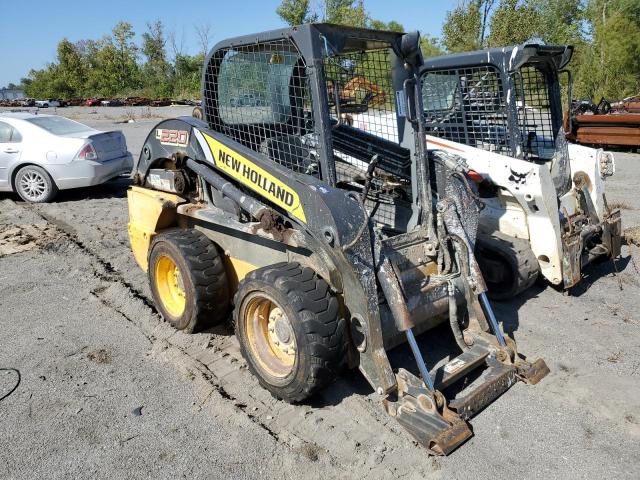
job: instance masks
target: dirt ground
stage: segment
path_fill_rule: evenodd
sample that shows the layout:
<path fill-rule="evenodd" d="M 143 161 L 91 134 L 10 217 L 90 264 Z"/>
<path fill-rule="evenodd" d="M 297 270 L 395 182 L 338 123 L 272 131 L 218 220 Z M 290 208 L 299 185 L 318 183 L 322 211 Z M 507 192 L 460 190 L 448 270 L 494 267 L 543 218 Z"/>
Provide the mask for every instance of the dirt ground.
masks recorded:
<path fill-rule="evenodd" d="M 610 261 L 589 268 L 583 285 L 570 297 L 550 287 L 537 286 L 511 302 L 495 305 L 504 330 L 518 341 L 519 350 L 532 358 L 544 357 L 552 372 L 537 387 L 518 384 L 472 420 L 475 436 L 448 457 L 429 457 L 381 408 L 380 399 L 356 371 L 347 374 L 307 405 L 293 406 L 273 399 L 249 373 L 228 326 L 194 335 L 179 333 L 160 320 L 152 303 L 145 274 L 136 265 L 128 247 L 126 194 L 127 178 L 93 188 L 62 192 L 55 202 L 45 205 L 26 205 L 13 195 L 0 195 L 0 397 L 11 391 L 20 377 L 18 388 L 0 403 L 0 478 L 324 478 L 493 479 L 497 478 L 550 479 L 640 478 L 640 277 L 640 246 L 624 246 L 616 279 Z M 120 108 L 60 108 L 57 112 L 101 129 L 122 129 L 131 151 L 136 156 L 154 124 L 162 117 L 190 114 L 191 107 Z M 616 153 L 617 174 L 608 181 L 608 200 L 622 208 L 624 228 L 640 226 L 640 155 Z M 442 348 L 430 348 L 435 337 L 456 351 L 447 329 L 437 329 L 420 338 L 429 367 L 443 360 Z M 405 346 L 392 353 L 394 367 L 409 365 Z"/>

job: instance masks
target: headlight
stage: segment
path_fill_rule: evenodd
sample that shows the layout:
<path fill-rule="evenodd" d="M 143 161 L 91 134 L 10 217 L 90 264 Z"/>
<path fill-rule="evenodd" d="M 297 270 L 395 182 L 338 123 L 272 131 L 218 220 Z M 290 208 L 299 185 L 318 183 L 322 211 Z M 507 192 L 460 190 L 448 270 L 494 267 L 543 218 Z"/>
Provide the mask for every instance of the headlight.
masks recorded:
<path fill-rule="evenodd" d="M 615 165 L 614 156 L 612 152 L 604 151 L 600 149 L 598 152 L 598 164 L 601 177 L 604 178 L 611 176 L 615 173 Z"/>

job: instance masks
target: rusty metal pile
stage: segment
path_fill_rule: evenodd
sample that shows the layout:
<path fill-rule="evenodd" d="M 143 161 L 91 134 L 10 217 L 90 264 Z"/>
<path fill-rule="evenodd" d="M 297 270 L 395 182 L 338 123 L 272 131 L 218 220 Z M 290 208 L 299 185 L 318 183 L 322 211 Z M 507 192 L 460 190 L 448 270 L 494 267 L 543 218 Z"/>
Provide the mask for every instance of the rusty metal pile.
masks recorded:
<path fill-rule="evenodd" d="M 568 132 L 567 137 L 570 141 L 588 145 L 607 146 L 630 147 L 636 150 L 640 145 L 640 94 L 611 104 L 603 98 L 597 106 L 590 102 L 573 102 L 570 114 L 565 116 L 565 128 Z"/>

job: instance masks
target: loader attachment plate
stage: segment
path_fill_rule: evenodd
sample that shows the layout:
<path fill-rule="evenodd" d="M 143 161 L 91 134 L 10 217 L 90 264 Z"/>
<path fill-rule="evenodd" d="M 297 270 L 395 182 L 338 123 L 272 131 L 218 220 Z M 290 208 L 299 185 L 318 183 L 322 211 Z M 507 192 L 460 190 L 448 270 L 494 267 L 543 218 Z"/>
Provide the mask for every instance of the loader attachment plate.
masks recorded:
<path fill-rule="evenodd" d="M 449 422 L 443 417 L 431 414 L 422 409 L 417 403 L 406 401 L 398 410 L 396 418 L 399 423 L 413 436 L 415 440 L 426 448 L 432 453 L 438 455 L 447 455 L 473 435 L 472 431 L 468 423 L 455 416 Z"/>
<path fill-rule="evenodd" d="M 431 453 L 435 455 L 447 455 L 473 435 L 470 425 L 456 414 L 447 408 L 446 401 L 440 392 L 428 390 L 422 380 L 401 367 L 397 372 L 398 390 L 397 399 L 393 400 L 388 398 L 383 401 L 387 413 L 396 419 L 399 423 L 414 439 Z"/>
<path fill-rule="evenodd" d="M 478 386 L 473 385 L 464 390 L 470 390 L 468 393 L 462 392 L 453 400 L 449 403 L 449 407 L 460 415 L 465 420 L 470 418 L 482 410 L 505 392 L 518 381 L 517 370 L 513 365 L 505 364 L 489 356 L 486 360 L 486 368 L 474 384 L 480 383 Z"/>

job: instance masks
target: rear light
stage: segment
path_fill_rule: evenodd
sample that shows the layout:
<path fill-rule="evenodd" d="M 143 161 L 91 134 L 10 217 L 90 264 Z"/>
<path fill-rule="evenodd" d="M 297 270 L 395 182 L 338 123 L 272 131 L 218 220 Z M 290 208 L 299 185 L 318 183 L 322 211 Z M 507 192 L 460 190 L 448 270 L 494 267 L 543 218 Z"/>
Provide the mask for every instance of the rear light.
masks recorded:
<path fill-rule="evenodd" d="M 85 145 L 79 153 L 78 152 L 77 158 L 81 160 L 97 160 L 97 154 L 94 148 L 90 142 L 89 144 Z"/>
<path fill-rule="evenodd" d="M 470 179 L 476 183 L 481 183 L 485 180 L 483 176 L 479 173 L 474 170 L 470 170 L 466 173 Z"/>

